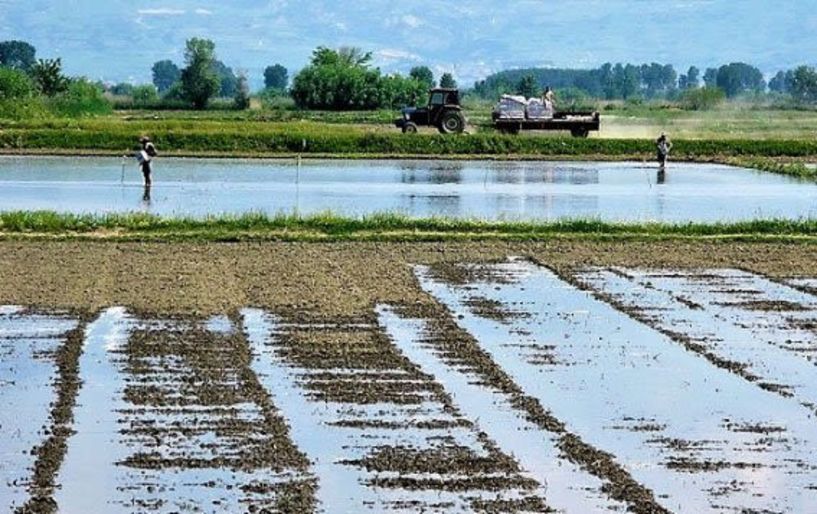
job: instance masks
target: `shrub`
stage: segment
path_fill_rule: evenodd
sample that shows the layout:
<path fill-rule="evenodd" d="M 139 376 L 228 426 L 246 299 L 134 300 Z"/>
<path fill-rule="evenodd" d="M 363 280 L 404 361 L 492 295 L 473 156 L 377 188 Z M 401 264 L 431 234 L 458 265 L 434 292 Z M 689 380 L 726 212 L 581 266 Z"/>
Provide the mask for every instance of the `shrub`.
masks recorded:
<path fill-rule="evenodd" d="M 23 72 L 10 68 L 0 67 L 0 101 L 5 100 L 12 100 L 29 98 L 34 96 L 36 90 L 35 86 L 29 77 Z"/>
<path fill-rule="evenodd" d="M 681 104 L 685 110 L 709 110 L 714 108 L 726 100 L 726 94 L 719 87 L 702 87 L 704 88 L 689 89 L 683 92 L 680 99 Z"/>
<path fill-rule="evenodd" d="M 159 98 L 157 90 L 154 85 L 141 85 L 133 88 L 131 94 L 134 103 L 138 105 L 144 105 L 156 102 Z"/>
<path fill-rule="evenodd" d="M 49 100 L 49 106 L 54 113 L 61 116 L 72 117 L 78 117 L 92 115 L 100 115 L 112 112 L 112 105 L 105 97 L 101 88 L 85 79 L 77 79 L 72 81 L 68 87 L 67 91 L 56 96 Z"/>

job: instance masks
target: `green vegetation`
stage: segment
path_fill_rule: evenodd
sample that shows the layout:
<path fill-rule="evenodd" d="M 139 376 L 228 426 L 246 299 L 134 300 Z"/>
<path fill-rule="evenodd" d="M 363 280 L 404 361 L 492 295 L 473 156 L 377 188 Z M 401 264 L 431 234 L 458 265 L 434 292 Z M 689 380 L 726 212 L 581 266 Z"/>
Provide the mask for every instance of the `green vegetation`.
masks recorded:
<path fill-rule="evenodd" d="M 388 108 L 395 108 L 412 103 L 412 99 L 422 97 L 427 89 L 425 84 L 412 78 L 406 78 L 398 75 L 382 76 L 379 70 L 369 67 L 372 55 L 357 48 L 341 48 L 337 50 L 320 47 L 314 51 L 310 64 L 298 73 L 293 80 L 291 95 L 297 106 L 308 109 L 353 110 Z"/>
<path fill-rule="evenodd" d="M 604 158 L 652 158 L 655 143 L 650 139 L 579 139 L 567 137 L 512 136 L 495 133 L 481 133 L 456 137 L 431 134 L 407 136 L 395 131 L 379 131 L 348 126 L 306 122 L 274 123 L 242 121 L 168 120 L 144 120 L 125 122 L 107 119 L 96 119 L 85 121 L 39 121 L 21 122 L 0 130 L 0 148 L 24 150 L 81 150 L 102 152 L 120 152 L 131 147 L 139 134 L 150 134 L 164 154 L 250 156 L 255 155 L 298 154 L 377 156 L 514 156 L 551 157 L 590 156 Z M 731 157 L 812 157 L 817 155 L 817 140 L 759 140 L 737 139 L 699 140 L 674 139 L 673 160 L 715 160 Z"/>
<path fill-rule="evenodd" d="M 185 55 L 186 67 L 181 72 L 182 95 L 197 109 L 204 109 L 207 104 L 219 91 L 222 86 L 218 75 L 214 69 L 215 57 L 215 46 L 213 42 L 205 39 L 194 38 L 187 41 Z"/>
<path fill-rule="evenodd" d="M 596 220 L 573 220 L 542 222 L 464 220 L 444 218 L 416 219 L 397 214 L 382 214 L 353 218 L 326 213 L 308 216 L 249 214 L 234 216 L 218 216 L 203 218 L 164 218 L 147 214 L 74 215 L 45 211 L 27 212 L 0 212 L 0 237 L 21 237 L 66 238 L 87 237 L 95 239 L 214 240 L 268 239 L 297 241 L 304 240 L 338 241 L 359 240 L 438 241 L 472 239 L 546 240 L 553 238 L 636 239 L 711 238 L 715 239 L 764 240 L 768 239 L 817 242 L 817 220 L 763 220 L 735 223 L 700 224 L 696 223 L 669 224 L 657 223 L 609 223 Z"/>

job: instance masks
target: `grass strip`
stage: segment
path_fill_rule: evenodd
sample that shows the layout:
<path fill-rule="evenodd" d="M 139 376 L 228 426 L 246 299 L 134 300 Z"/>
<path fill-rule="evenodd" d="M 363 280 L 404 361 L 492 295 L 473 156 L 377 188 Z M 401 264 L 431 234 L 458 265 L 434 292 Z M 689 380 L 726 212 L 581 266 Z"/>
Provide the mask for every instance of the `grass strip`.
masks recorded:
<path fill-rule="evenodd" d="M 99 122 L 88 125 L 0 129 L 0 150 L 7 152 L 23 150 L 62 150 L 128 152 L 141 134 L 150 134 L 161 151 L 176 153 L 238 155 L 302 154 L 307 155 L 391 155 L 407 157 L 418 155 L 452 156 L 457 155 L 486 156 L 516 155 L 523 156 L 576 156 L 591 155 L 610 156 L 655 154 L 654 141 L 647 139 L 618 139 L 555 137 L 545 137 L 522 135 L 480 134 L 452 136 L 418 134 L 414 135 L 386 132 L 366 132 L 353 127 L 333 127 L 323 124 L 306 123 L 262 124 L 234 124 L 228 123 L 191 125 L 184 122 L 107 124 Z M 674 141 L 673 160 L 710 160 L 715 157 L 747 157 L 788 158 L 817 156 L 817 140 L 682 139 Z"/>
<path fill-rule="evenodd" d="M 0 213 L 0 237 L 12 238 L 150 240 L 198 240 L 219 241 L 258 240 L 317 241 L 443 241 L 466 240 L 544 240 L 556 238 L 576 238 L 606 240 L 681 239 L 707 238 L 745 241 L 766 240 L 817 241 L 817 219 L 762 219 L 738 222 L 700 223 L 629 223 L 607 222 L 595 219 L 570 219 L 554 221 L 495 221 L 438 217 L 414 218 L 396 213 L 384 213 L 355 217 L 342 216 L 331 212 L 302 216 L 291 214 L 268 215 L 261 213 L 199 217 L 164 217 L 142 213 L 106 214 L 72 214 L 49 211 L 9 211 Z"/>

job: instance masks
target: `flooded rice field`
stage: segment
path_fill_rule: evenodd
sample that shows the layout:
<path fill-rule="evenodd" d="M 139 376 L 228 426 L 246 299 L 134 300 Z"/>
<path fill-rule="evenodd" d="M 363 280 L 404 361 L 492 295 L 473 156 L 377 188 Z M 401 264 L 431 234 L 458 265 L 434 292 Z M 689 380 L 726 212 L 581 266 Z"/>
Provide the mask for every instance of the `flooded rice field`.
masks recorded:
<path fill-rule="evenodd" d="M 817 278 L 782 280 L 739 269 L 663 269 L 597 266 L 555 271 L 528 259 L 512 258 L 492 263 L 451 262 L 413 266 L 416 289 L 427 301 L 379 302 L 354 315 L 303 309 L 245 307 L 214 317 L 162 315 L 112 305 L 98 312 L 38 311 L 12 306 L 0 308 L 0 510 L 5 512 L 116 513 L 169 512 L 457 512 L 817 513 Z"/>
<path fill-rule="evenodd" d="M 76 213 L 145 211 L 165 215 L 203 216 L 208 214 L 253 212 L 309 214 L 328 210 L 348 216 L 379 212 L 399 212 L 419 217 L 438 216 L 493 219 L 523 219 L 596 218 L 619 221 L 721 221 L 776 217 L 801 218 L 816 215 L 817 186 L 788 177 L 713 164 L 673 164 L 662 174 L 650 163 L 386 161 L 304 160 L 300 165 L 294 160 L 224 160 L 160 158 L 155 164 L 153 189 L 144 191 L 140 172 L 133 162 L 112 158 L 22 157 L 0 157 L 0 203 L 5 210 L 46 209 Z"/>

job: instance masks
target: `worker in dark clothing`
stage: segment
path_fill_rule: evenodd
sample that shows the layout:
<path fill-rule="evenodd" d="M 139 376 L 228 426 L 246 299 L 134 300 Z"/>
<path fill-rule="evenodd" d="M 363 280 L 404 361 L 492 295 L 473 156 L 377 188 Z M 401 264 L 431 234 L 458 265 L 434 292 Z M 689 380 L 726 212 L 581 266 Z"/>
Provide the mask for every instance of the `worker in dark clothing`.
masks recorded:
<path fill-rule="evenodd" d="M 152 159 L 158 155 L 155 146 L 147 136 L 140 137 L 141 150 L 137 155 L 137 156 L 144 179 L 144 185 L 149 188 L 152 184 L 151 175 L 152 171 L 152 167 L 151 163 Z"/>
<path fill-rule="evenodd" d="M 667 163 L 670 152 L 672 148 L 672 143 L 663 131 L 660 136 L 656 141 L 657 153 L 657 157 L 659 164 L 660 168 L 665 168 Z"/>

